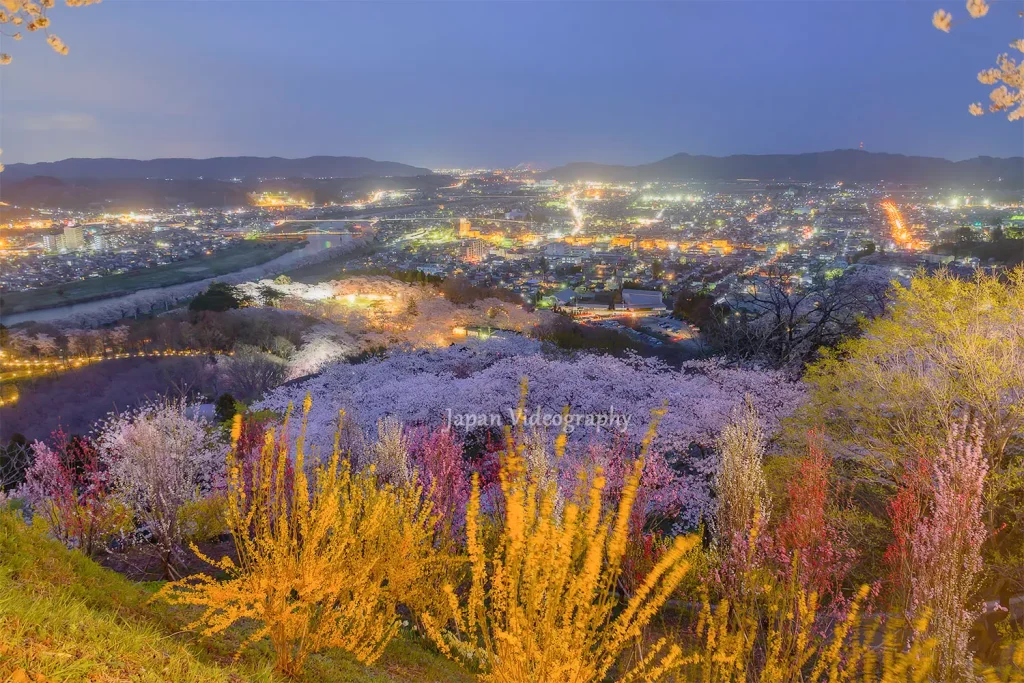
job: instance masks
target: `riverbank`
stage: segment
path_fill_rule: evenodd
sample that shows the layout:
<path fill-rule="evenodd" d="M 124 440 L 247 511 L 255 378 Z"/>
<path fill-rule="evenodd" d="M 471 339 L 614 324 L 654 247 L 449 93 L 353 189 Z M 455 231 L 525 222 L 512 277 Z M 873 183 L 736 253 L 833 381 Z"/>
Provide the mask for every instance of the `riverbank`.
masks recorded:
<path fill-rule="evenodd" d="M 343 237 L 340 242 L 311 235 L 302 249 L 294 249 L 266 263 L 237 271 L 182 284 L 137 290 L 129 294 L 51 308 L 9 314 L 5 307 L 0 309 L 0 323 L 8 327 L 30 321 L 51 323 L 65 327 L 91 328 L 115 322 L 120 319 L 158 313 L 172 308 L 202 292 L 214 281 L 233 284 L 273 277 L 282 273 L 288 273 L 304 267 L 330 262 L 342 257 L 367 242 L 367 238 Z"/>
<path fill-rule="evenodd" d="M 52 308 L 56 308 L 130 294 L 142 290 L 171 286 L 219 276 L 267 263 L 304 246 L 303 240 L 245 240 L 221 252 L 127 273 L 87 279 L 26 291 L 3 293 L 0 306 L 3 316 Z"/>

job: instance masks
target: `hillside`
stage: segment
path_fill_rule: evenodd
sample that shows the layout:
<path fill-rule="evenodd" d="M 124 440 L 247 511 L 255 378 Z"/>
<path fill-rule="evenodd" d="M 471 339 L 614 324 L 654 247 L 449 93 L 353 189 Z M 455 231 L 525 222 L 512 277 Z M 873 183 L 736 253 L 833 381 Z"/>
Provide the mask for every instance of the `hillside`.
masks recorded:
<path fill-rule="evenodd" d="M 283 384 L 246 407 L 232 383 L 218 384 L 215 409 L 170 399 L 107 418 L 82 437 L 59 431 L 28 449 L 21 439 L 5 447 L 7 504 L 0 504 L 0 681 L 283 681 L 465 681 L 774 681 L 821 680 L 825 670 L 844 680 L 1024 682 L 1024 595 L 1020 595 L 1022 393 L 1024 366 L 1012 342 L 1024 334 L 1024 270 L 960 280 L 947 272 L 914 275 L 909 286 L 895 289 L 887 311 L 813 365 L 798 383 L 783 373 L 707 360 L 673 366 L 640 357 L 569 353 L 511 331 L 486 330 L 440 349 L 406 343 L 352 358 L 341 339 L 320 374 Z M 295 286 L 289 297 L 339 304 L 315 324 L 279 311 L 276 325 L 252 325 L 273 349 L 373 327 L 374 315 L 345 315 L 344 308 L 427 313 L 429 299 L 407 300 L 402 284 L 360 276 L 361 282 Z M 268 366 L 237 342 L 228 369 L 252 387 Z M 406 320 L 393 320 L 396 334 L 429 335 Z M 91 552 L 120 577 L 58 544 Z M 230 655 L 250 640 L 253 646 L 234 662 Z M 190 575 L 174 584 L 139 582 Z M 776 641 L 796 654 L 774 655 Z M 984 424 L 970 419 L 988 409 Z"/>
<path fill-rule="evenodd" d="M 231 663 L 232 654 L 243 636 L 236 630 L 214 640 L 199 639 L 185 630 L 186 616 L 149 602 L 151 586 L 134 583 L 60 544 L 0 507 L 0 681 L 167 681 L 191 683 L 259 681 L 267 683 L 286 680 L 273 673 L 266 655 L 260 648 L 244 656 L 239 664 Z M 416 646 L 410 639 L 400 638 L 393 642 L 375 668 L 364 667 L 340 652 L 329 651 L 313 659 L 308 673 L 300 680 L 347 683 L 393 683 L 413 681 L 467 681 L 471 679 L 451 663 Z"/>
<path fill-rule="evenodd" d="M 178 158 L 166 158 L 146 160 L 106 158 L 72 158 L 54 162 L 8 164 L 4 173 L 4 180 L 10 182 L 37 176 L 48 176 L 60 179 L 161 179 L 211 179 L 222 180 L 256 178 L 344 178 L 428 175 L 431 170 L 389 161 L 378 161 L 362 157 L 336 156 L 318 156 L 296 159 L 269 157 L 240 156 L 202 159 Z"/>
<path fill-rule="evenodd" d="M 695 180 L 703 181 L 749 179 L 767 180 L 875 182 L 880 181 L 961 185 L 965 184 L 996 183 L 1008 188 L 1024 188 L 1024 157 L 999 158 L 981 157 L 955 162 L 939 158 L 868 152 L 860 150 L 836 150 L 804 154 L 709 156 L 680 153 L 652 163 L 634 166 L 607 165 L 592 163 L 573 163 L 550 170 L 544 176 L 562 181 L 589 180 L 612 181 Z"/>

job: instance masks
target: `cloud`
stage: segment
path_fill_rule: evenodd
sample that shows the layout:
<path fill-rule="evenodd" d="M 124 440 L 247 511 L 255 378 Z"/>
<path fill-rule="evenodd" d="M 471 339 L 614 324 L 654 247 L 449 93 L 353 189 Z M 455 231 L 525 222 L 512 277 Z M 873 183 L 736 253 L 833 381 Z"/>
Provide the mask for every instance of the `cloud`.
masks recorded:
<path fill-rule="evenodd" d="M 34 115 L 28 116 L 21 121 L 21 129 L 31 131 L 83 131 L 96 129 L 96 118 L 90 114 L 78 113 L 50 113 L 52 114 Z"/>

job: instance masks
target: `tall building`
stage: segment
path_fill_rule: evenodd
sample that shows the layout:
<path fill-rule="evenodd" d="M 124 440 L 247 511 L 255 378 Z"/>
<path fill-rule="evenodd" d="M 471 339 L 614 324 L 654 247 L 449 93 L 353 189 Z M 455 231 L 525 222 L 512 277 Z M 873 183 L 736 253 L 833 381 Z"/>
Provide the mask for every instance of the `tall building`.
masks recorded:
<path fill-rule="evenodd" d="M 102 234 L 97 233 L 92 236 L 90 243 L 90 248 L 94 251 L 104 251 L 108 249 L 109 245 L 106 237 Z"/>
<path fill-rule="evenodd" d="M 462 254 L 465 261 L 472 263 L 478 263 L 486 259 L 490 251 L 490 244 L 482 241 L 474 240 L 463 246 Z"/>
<path fill-rule="evenodd" d="M 75 226 L 69 226 L 64 228 L 64 238 L 65 248 L 69 251 L 75 251 L 84 248 L 84 232 L 83 228 Z"/>
<path fill-rule="evenodd" d="M 464 217 L 457 218 L 458 233 L 460 238 L 464 238 L 469 237 L 472 229 L 471 225 L 470 220 Z"/>
<path fill-rule="evenodd" d="M 64 235 L 47 234 L 42 236 L 42 242 L 44 249 L 48 252 L 57 252 L 65 250 L 65 239 Z"/>

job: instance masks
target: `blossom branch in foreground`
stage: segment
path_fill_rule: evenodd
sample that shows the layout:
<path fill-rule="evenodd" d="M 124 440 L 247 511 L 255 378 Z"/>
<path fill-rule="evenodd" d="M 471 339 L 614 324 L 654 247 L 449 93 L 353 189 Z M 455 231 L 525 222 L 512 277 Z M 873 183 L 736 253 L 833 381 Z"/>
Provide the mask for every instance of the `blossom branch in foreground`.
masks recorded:
<path fill-rule="evenodd" d="M 49 32 L 51 21 L 48 15 L 48 10 L 53 8 L 56 0 L 40 0 L 36 2 L 29 0 L 0 0 L 0 24 L 13 26 L 15 30 L 12 34 L 0 30 L 0 34 L 17 41 L 22 39 L 21 27 L 30 32 L 42 31 L 46 38 L 47 42 L 54 51 L 62 55 L 68 54 L 68 48 L 58 36 Z M 66 5 L 70 7 L 84 6 L 100 2 L 100 0 L 65 0 Z M 8 53 L 0 53 L 0 65 L 11 64 L 12 58 Z"/>
<path fill-rule="evenodd" d="M 991 91 L 989 96 L 991 101 L 988 110 L 993 113 L 1006 111 L 1008 120 L 1015 121 L 1024 118 L 1024 62 L 1018 65 L 1007 53 L 997 56 L 997 67 L 984 70 L 978 74 L 978 81 L 986 85 L 999 85 Z M 945 10 L 939 9 L 933 14 L 932 25 L 939 30 L 949 34 L 953 23 L 953 16 Z M 986 0 L 967 0 L 966 8 L 972 18 L 977 19 L 985 16 L 989 13 L 990 7 Z M 982 116 L 986 111 L 980 103 L 971 103 L 969 107 L 969 113 L 975 116 Z M 1010 43 L 1011 48 L 1024 52 L 1024 39 L 1017 39 Z M 1024 17 L 1024 12 L 1020 12 L 1020 16 Z"/>

